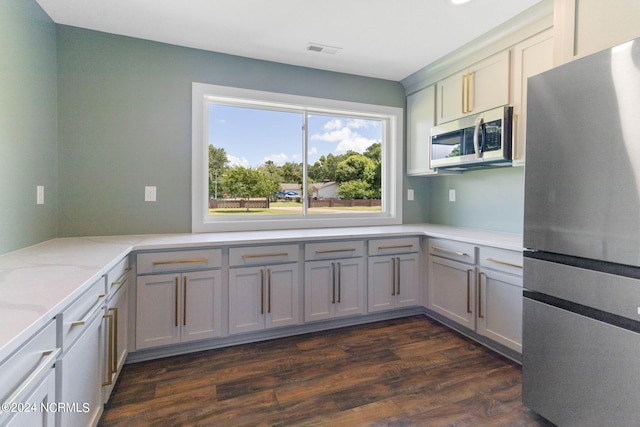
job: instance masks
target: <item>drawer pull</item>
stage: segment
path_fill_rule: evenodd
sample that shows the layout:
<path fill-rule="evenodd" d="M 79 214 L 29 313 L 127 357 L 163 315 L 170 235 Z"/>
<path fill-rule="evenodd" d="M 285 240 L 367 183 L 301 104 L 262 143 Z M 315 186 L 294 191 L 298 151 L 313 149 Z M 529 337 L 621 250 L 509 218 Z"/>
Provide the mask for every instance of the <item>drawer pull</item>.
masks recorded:
<path fill-rule="evenodd" d="M 523 269 L 523 266 L 521 265 L 511 263 L 499 260 L 492 258 L 486 258 L 486 261 L 492 262 L 498 264 L 516 268 Z"/>
<path fill-rule="evenodd" d="M 242 258 L 245 259 L 261 258 L 266 257 L 278 257 L 287 256 L 290 254 L 286 253 L 272 253 L 270 254 L 255 254 L 243 255 Z"/>
<path fill-rule="evenodd" d="M 442 252 L 454 254 L 460 256 L 469 256 L 467 253 L 453 250 L 448 249 L 436 246 L 432 246 L 433 249 Z"/>
<path fill-rule="evenodd" d="M 405 244 L 403 245 L 384 246 L 378 246 L 378 250 L 401 249 L 406 248 L 411 248 L 414 246 L 411 244 Z"/>
<path fill-rule="evenodd" d="M 43 352 L 42 357 L 46 356 L 36 367 L 26 379 L 15 390 L 5 401 L 3 407 L 7 406 L 10 407 L 15 401 L 19 399 L 21 395 L 31 388 L 33 383 L 37 381 L 45 370 L 49 368 L 55 361 L 58 356 L 61 352 L 61 348 L 56 348 L 56 349 Z M 0 413 L 5 412 L 0 409 Z"/>
<path fill-rule="evenodd" d="M 350 248 L 348 249 L 334 249 L 320 250 L 316 250 L 315 253 L 318 254 L 334 253 L 349 252 L 354 252 L 357 250 L 354 248 Z"/>
<path fill-rule="evenodd" d="M 113 367 L 114 355 L 114 338 L 113 340 L 114 332 L 114 315 L 108 314 L 102 317 L 108 320 L 108 356 L 107 371 L 108 369 L 107 377 L 107 381 L 102 382 L 102 387 L 107 386 L 113 384 L 113 375 L 114 371 Z"/>
<path fill-rule="evenodd" d="M 154 266 L 163 265 L 179 264 L 188 263 L 206 263 L 208 262 L 208 258 L 196 258 L 192 259 L 173 260 L 163 261 L 154 261 L 153 264 Z"/>
<path fill-rule="evenodd" d="M 98 296 L 98 301 L 94 307 L 87 313 L 83 319 L 71 322 L 71 327 L 85 325 L 91 318 L 94 314 L 96 312 L 100 309 L 102 305 L 102 300 L 107 296 L 104 294 L 102 294 Z"/>
<path fill-rule="evenodd" d="M 127 282 L 127 277 L 125 276 L 124 278 L 116 281 L 113 281 L 111 284 L 111 286 L 115 286 L 123 284 Z"/>

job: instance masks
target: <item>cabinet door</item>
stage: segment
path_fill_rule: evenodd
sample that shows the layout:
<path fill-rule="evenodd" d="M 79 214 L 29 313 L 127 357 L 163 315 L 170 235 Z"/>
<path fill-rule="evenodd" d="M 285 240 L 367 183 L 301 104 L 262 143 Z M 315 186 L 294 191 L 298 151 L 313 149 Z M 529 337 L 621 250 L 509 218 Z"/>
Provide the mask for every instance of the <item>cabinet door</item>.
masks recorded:
<path fill-rule="evenodd" d="M 395 307 L 395 259 L 391 257 L 369 257 L 368 264 L 368 311 L 372 312 L 388 310 Z"/>
<path fill-rule="evenodd" d="M 215 337 L 220 335 L 220 319 L 219 314 L 221 310 L 221 284 L 222 274 L 220 270 L 209 270 L 200 272 L 182 273 L 182 293 L 181 298 L 182 304 L 180 316 L 181 330 L 181 341 L 185 342 Z"/>
<path fill-rule="evenodd" d="M 442 80 L 437 83 L 438 96 L 437 105 L 437 123 L 443 123 L 457 119 L 465 115 L 463 94 L 467 92 L 465 85 L 468 77 L 466 72 L 461 73 L 457 73 L 447 78 Z"/>
<path fill-rule="evenodd" d="M 249 332 L 264 329 L 265 325 L 264 309 L 265 295 L 265 272 L 262 267 L 230 268 L 229 275 L 229 334 Z"/>
<path fill-rule="evenodd" d="M 105 352 L 105 364 L 102 369 L 108 374 L 103 390 L 103 403 L 107 402 L 112 391 L 118 376 L 124 364 L 128 351 L 128 284 L 125 282 L 111 299 L 107 302 L 107 314 L 113 316 L 112 323 L 113 327 L 111 333 L 106 334 Z"/>
<path fill-rule="evenodd" d="M 299 272 L 297 264 L 285 264 L 281 265 L 266 266 L 266 315 L 265 323 L 267 328 L 281 326 L 294 325 L 299 323 L 299 306 L 298 301 L 299 279 Z"/>
<path fill-rule="evenodd" d="M 360 314 L 365 311 L 364 290 L 365 286 L 364 263 L 364 258 L 356 258 L 352 259 L 342 259 L 336 261 L 336 297 L 334 317 L 340 317 Z"/>
<path fill-rule="evenodd" d="M 475 299 L 475 267 L 473 266 L 433 256 L 429 256 L 429 308 L 438 313 L 470 329 L 475 329 L 474 303 Z"/>
<path fill-rule="evenodd" d="M 87 323 L 81 326 L 84 330 L 81 336 L 56 364 L 61 380 L 60 402 L 80 405 L 79 411 L 62 411 L 57 413 L 58 419 L 57 425 L 68 427 L 83 427 L 96 425 L 103 410 L 102 393 L 102 387 L 107 378 L 108 372 L 104 372 L 106 350 L 104 345 L 108 331 L 109 320 L 104 317 L 101 311 Z M 87 408 L 82 407 L 86 404 Z"/>
<path fill-rule="evenodd" d="M 21 403 L 30 408 L 38 408 L 31 411 L 25 411 L 17 412 L 8 422 L 5 427 L 48 427 L 53 426 L 55 422 L 55 411 L 41 411 L 42 406 L 49 408 L 49 405 L 55 405 L 55 370 L 51 368 L 49 373 L 25 400 Z M 83 410 L 82 405 L 78 410 Z"/>
<path fill-rule="evenodd" d="M 415 93 L 411 94 L 407 97 L 407 175 L 415 175 L 417 176 L 435 173 L 429 166 L 430 154 L 429 146 L 431 129 L 435 124 L 435 86 L 432 85 Z"/>
<path fill-rule="evenodd" d="M 468 113 L 475 114 L 497 107 L 509 104 L 510 72 L 510 52 L 508 50 L 492 56 L 472 66 L 470 70 L 469 99 L 469 104 Z"/>
<path fill-rule="evenodd" d="M 549 29 L 514 46 L 513 94 L 514 121 L 513 152 L 514 164 L 523 164 L 525 160 L 526 132 L 527 79 L 535 75 L 550 69 L 553 67 L 553 30 Z"/>
<path fill-rule="evenodd" d="M 477 332 L 518 352 L 522 352 L 522 277 L 500 273 L 486 269 L 480 269 L 478 276 L 479 283 Z"/>
<path fill-rule="evenodd" d="M 420 297 L 420 283 L 419 258 L 418 254 L 405 254 L 397 256 L 396 267 L 397 271 L 396 286 L 396 307 L 402 307 L 419 305 Z"/>
<path fill-rule="evenodd" d="M 329 319 L 333 317 L 335 298 L 335 262 L 331 260 L 305 262 L 305 321 L 309 321 Z"/>
<path fill-rule="evenodd" d="M 179 317 L 180 301 L 180 274 L 166 274 L 165 275 L 139 276 L 137 280 L 136 299 L 137 303 L 136 324 L 136 348 L 141 349 L 177 343 L 180 341 Z"/>

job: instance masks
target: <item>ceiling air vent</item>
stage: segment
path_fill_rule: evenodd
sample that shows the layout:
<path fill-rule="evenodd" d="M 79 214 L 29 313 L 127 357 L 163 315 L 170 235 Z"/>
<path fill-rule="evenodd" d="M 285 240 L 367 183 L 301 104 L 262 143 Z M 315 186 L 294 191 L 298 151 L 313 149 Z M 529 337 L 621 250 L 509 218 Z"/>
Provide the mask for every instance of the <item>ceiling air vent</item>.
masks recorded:
<path fill-rule="evenodd" d="M 309 43 L 307 47 L 307 50 L 313 52 L 329 54 L 335 54 L 340 50 L 343 48 L 338 47 L 323 45 L 315 43 Z"/>

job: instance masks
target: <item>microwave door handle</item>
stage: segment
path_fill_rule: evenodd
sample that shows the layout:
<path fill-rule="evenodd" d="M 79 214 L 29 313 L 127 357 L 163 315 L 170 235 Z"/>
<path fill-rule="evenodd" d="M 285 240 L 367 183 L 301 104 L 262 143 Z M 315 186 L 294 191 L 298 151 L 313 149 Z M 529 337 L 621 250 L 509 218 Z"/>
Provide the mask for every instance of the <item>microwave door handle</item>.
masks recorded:
<path fill-rule="evenodd" d="M 480 158 L 482 155 L 480 143 L 479 139 L 480 137 L 479 133 L 483 123 L 483 119 L 482 117 L 478 117 L 475 122 L 474 129 L 473 137 L 474 151 L 477 158 Z"/>

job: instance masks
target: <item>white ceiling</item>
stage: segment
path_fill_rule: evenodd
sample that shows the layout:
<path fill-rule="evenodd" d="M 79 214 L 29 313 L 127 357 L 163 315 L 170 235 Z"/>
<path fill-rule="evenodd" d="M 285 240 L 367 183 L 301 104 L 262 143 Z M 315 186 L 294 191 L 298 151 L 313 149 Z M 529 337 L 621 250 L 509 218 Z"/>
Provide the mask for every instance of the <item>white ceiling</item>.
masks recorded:
<path fill-rule="evenodd" d="M 36 0 L 56 23 L 183 46 L 320 69 L 399 81 L 536 4 L 541 0 L 473 0 L 466 5 L 454 6 L 446 0 L 320 0 L 316 1 L 294 0 Z M 340 48 L 335 55 L 307 51 L 310 42 Z"/>

